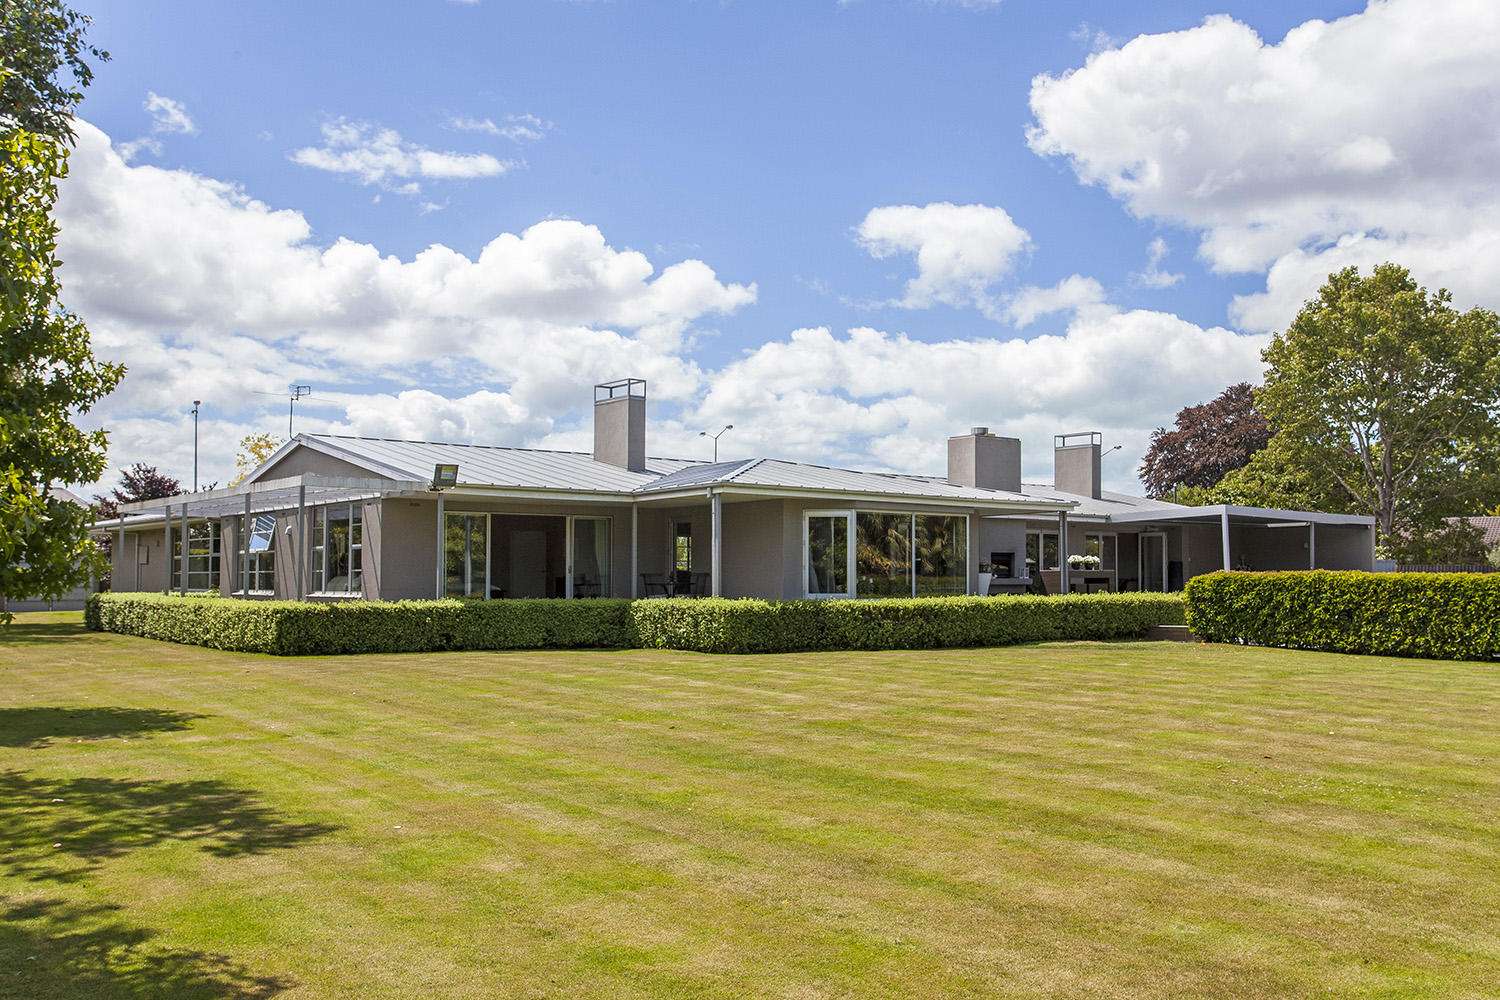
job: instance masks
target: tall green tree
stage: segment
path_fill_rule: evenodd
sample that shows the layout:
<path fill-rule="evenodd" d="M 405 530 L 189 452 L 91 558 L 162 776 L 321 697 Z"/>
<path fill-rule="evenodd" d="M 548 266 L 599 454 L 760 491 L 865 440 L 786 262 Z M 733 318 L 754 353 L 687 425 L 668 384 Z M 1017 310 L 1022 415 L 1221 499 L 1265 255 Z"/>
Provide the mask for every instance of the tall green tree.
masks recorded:
<path fill-rule="evenodd" d="M 1446 289 L 1431 293 L 1416 283 L 1405 268 L 1386 262 L 1364 277 L 1353 267 L 1335 273 L 1264 352 L 1268 373 L 1255 403 L 1274 428 L 1273 454 L 1304 469 L 1353 510 L 1374 515 L 1382 541 L 1400 557 L 1404 541 L 1440 532 L 1444 517 L 1472 513 L 1495 501 L 1500 474 L 1500 317 L 1488 309 L 1456 310 Z"/>
<path fill-rule="evenodd" d="M 73 421 L 117 386 L 124 369 L 95 359 L 85 324 L 58 304 L 57 228 L 52 216 L 59 180 L 65 175 L 73 112 L 92 74 L 85 58 L 105 59 L 107 54 L 88 45 L 85 38 L 88 20 L 55 0 L 5 0 L 0 5 L 0 608 L 6 596 L 59 597 L 100 570 L 98 551 L 87 535 L 89 510 L 49 496 L 52 484 L 95 482 L 105 470 L 105 433 L 81 430 Z M 0 623 L 10 618 L 0 610 Z"/>

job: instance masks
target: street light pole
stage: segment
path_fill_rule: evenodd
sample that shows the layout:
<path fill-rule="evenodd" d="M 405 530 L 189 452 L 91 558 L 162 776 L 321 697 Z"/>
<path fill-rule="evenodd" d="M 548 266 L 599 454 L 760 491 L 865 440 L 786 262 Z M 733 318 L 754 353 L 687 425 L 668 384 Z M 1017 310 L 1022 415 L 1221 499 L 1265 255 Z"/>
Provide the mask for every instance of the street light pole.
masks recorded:
<path fill-rule="evenodd" d="M 712 434 L 706 431 L 701 431 L 699 437 L 708 437 L 712 439 L 713 443 L 713 462 L 717 464 L 718 458 L 718 442 L 720 437 L 728 431 L 733 429 L 734 424 L 727 424 L 716 433 Z"/>
<path fill-rule="evenodd" d="M 193 404 L 193 491 L 198 492 L 198 468 L 199 416 L 201 401 L 194 399 Z"/>

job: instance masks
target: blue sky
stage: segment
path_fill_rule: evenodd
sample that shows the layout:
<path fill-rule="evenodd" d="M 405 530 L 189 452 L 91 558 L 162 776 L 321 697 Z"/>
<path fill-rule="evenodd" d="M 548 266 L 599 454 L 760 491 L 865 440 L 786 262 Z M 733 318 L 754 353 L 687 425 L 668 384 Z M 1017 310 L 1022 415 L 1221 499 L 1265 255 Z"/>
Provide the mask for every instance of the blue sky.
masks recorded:
<path fill-rule="evenodd" d="M 180 395 L 203 394 L 215 416 L 205 466 L 224 479 L 240 431 L 281 430 L 274 399 L 249 400 L 218 372 L 235 356 L 253 359 L 238 387 L 313 381 L 324 404 L 308 409 L 309 428 L 561 447 L 580 443 L 589 381 L 642 371 L 585 371 L 575 357 L 544 373 L 525 363 L 577 336 L 614 338 L 587 356 L 663 369 L 652 451 L 681 453 L 698 427 L 736 422 L 724 450 L 940 472 L 942 436 L 981 421 L 1026 438 L 1028 475 L 1044 479 L 1048 433 L 1098 427 L 1127 448 L 1109 478 L 1127 487 L 1150 428 L 1254 369 L 1253 356 L 1327 268 L 1405 249 L 1432 258 L 1430 281 L 1483 291 L 1487 274 L 1453 275 L 1458 248 L 1431 242 L 1485 241 L 1492 217 L 1474 166 L 1440 155 L 1476 123 L 1414 125 L 1428 102 L 1493 95 L 1494 80 L 1454 57 L 1424 70 L 1400 55 L 1402 18 L 1420 16 L 1411 0 L 1365 14 L 1362 3 L 847 2 L 410 2 L 373 5 L 170 3 L 81 3 L 114 59 L 101 69 L 80 115 L 120 147 L 146 139 L 107 170 L 80 150 L 75 185 L 127 203 L 156 198 L 194 255 L 148 268 L 116 249 L 162 241 L 65 191 L 65 279 L 104 347 L 124 355 L 138 375 L 98 417 L 118 429 L 111 459 L 184 468 Z M 291 247 L 304 254 L 346 241 L 407 263 L 435 244 L 475 261 L 489 242 L 549 220 L 597 229 L 609 267 L 623 250 L 643 253 L 654 275 L 598 307 L 573 302 L 595 293 L 544 282 L 491 305 L 448 305 L 411 316 L 384 300 L 411 292 L 415 271 L 381 292 L 379 309 L 340 280 L 308 291 L 309 313 L 256 314 L 244 301 L 277 296 L 277 266 L 214 291 L 213 270 Z M 307 232 L 212 245 L 220 225 L 201 199 L 228 198 L 215 212 L 299 212 Z M 912 291 L 946 204 L 1000 210 L 961 217 L 957 266 Z M 684 260 L 706 264 L 709 286 L 635 319 L 655 277 Z M 1187 356 L 1158 376 L 1111 377 L 1112 336 L 1125 356 L 1157 335 Z M 1458 172 L 1444 190 L 1392 208 L 1381 192 L 1425 156 L 1424 174 Z M 1432 5 L 1423 30 L 1486 34 L 1485 4 Z M 1025 321 L 1014 305 L 1028 290 L 1054 289 L 1073 275 L 1094 290 Z M 848 330 L 878 330 L 885 374 L 851 375 Z M 1077 358 L 1093 367 L 1041 401 L 1015 388 Z M 373 360 L 342 350 L 363 328 L 327 320 L 371 310 Z M 903 370 L 967 353 L 950 372 L 902 384 Z M 1089 335 L 1092 350 L 1057 353 L 1042 341 Z M 1380 86 L 1415 103 L 1408 113 L 1382 111 Z M 440 160 L 402 175 L 380 157 L 418 164 L 426 152 Z M 1068 83 L 1039 103 L 1037 77 Z M 1330 29 L 1297 29 L 1311 18 L 1347 18 Z M 1421 218 L 1468 220 L 1427 233 Z M 963 270 L 973 253 L 994 251 L 993 263 Z M 900 221 L 872 211 L 910 205 Z M 1277 49 L 1294 28 L 1309 40 Z M 1415 96 L 1401 76 L 1423 72 Z M 413 387 L 437 399 L 401 399 Z M 1107 407 L 1076 402 L 1109 394 Z"/>

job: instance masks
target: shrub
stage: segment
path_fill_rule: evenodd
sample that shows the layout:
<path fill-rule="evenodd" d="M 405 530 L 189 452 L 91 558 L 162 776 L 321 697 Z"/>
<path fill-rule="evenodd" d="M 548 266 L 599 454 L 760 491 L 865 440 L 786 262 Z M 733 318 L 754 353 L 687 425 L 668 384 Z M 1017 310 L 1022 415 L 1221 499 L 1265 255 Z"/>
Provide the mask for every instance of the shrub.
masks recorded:
<path fill-rule="evenodd" d="M 1141 636 L 1156 624 L 1180 624 L 1183 620 L 1180 596 L 1160 594 L 1099 594 L 1091 595 L 890 599 L 862 601 L 770 601 L 751 599 L 680 599 L 637 601 L 630 607 L 637 637 L 642 646 L 722 653 L 762 653 L 825 650 L 858 650 L 996 646 L 1034 641 L 1068 639 L 1110 639 Z"/>
<path fill-rule="evenodd" d="M 1186 586 L 1186 620 L 1191 629 L 1204 640 L 1352 653 L 1477 660 L 1500 660 L 1500 574 L 1376 573 L 1345 571 L 1260 572 L 1217 572 L 1193 578 Z"/>

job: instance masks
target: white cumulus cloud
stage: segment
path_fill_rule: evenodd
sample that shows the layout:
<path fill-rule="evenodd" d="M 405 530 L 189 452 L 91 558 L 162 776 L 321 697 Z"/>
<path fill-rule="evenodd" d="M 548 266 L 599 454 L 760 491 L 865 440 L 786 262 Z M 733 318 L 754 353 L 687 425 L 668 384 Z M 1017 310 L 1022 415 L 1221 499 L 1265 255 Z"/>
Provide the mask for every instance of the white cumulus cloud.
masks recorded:
<path fill-rule="evenodd" d="M 1359 13 L 1333 21 L 1309 20 L 1272 42 L 1229 16 L 1216 16 L 1189 30 L 1142 36 L 1090 57 L 1085 65 L 1062 75 L 1040 75 L 1032 82 L 1030 146 L 1040 154 L 1067 158 L 1080 180 L 1104 187 L 1138 216 L 1176 223 L 1201 232 L 1200 254 L 1219 272 L 1271 272 L 1266 292 L 1241 299 L 1232 310 L 1234 320 L 1261 329 L 1279 328 L 1340 262 L 1394 259 L 1410 264 L 1421 281 L 1450 284 L 1458 297 L 1494 303 L 1500 280 L 1500 257 L 1474 254 L 1500 240 L 1500 188 L 1494 181 L 1500 141 L 1500 7 L 1489 0 L 1378 0 Z"/>
<path fill-rule="evenodd" d="M 1017 257 L 1031 245 L 1028 233 L 1014 222 L 1003 208 L 978 204 L 959 205 L 942 201 L 925 205 L 896 205 L 873 208 L 857 228 L 856 235 L 861 246 L 878 259 L 907 254 L 914 256 L 918 274 L 907 282 L 900 305 L 919 310 L 938 304 L 960 307 L 973 306 L 988 310 L 993 306 L 996 283 L 1010 272 Z"/>
<path fill-rule="evenodd" d="M 320 170 L 349 176 L 363 184 L 386 187 L 406 193 L 415 193 L 421 189 L 416 179 L 448 180 L 480 178 L 498 176 L 514 168 L 516 164 L 485 153 L 466 153 L 439 151 L 404 140 L 396 130 L 364 122 L 336 119 L 321 126 L 323 145 L 298 148 L 290 156 L 298 164 Z"/>

